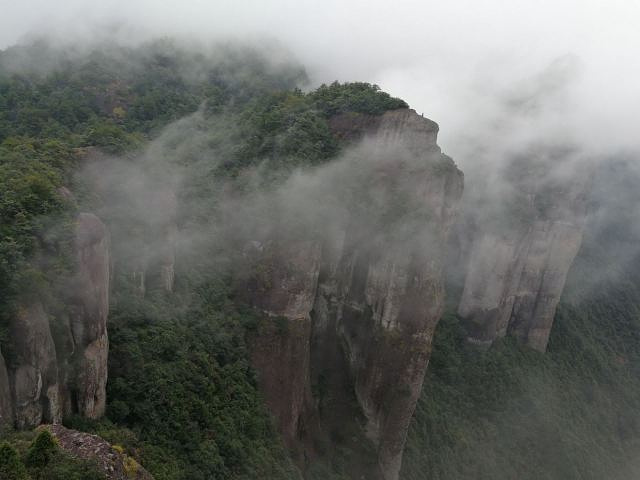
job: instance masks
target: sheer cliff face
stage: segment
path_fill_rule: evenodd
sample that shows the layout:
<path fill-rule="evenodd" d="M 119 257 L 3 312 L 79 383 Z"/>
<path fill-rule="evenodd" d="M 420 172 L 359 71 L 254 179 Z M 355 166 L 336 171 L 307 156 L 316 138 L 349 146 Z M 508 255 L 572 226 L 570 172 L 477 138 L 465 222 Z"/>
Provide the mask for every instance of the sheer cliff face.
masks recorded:
<path fill-rule="evenodd" d="M 344 174 L 339 177 L 350 179 L 343 185 L 350 197 L 335 221 L 314 238 L 294 242 L 281 237 L 277 255 L 265 255 L 267 278 L 256 275 L 249 285 L 249 300 L 267 314 L 287 319 L 282 329 L 289 329 L 278 340 L 257 336 L 254 358 L 267 399 L 290 443 L 297 436 L 312 435 L 313 425 L 322 431 L 360 429 L 372 442 L 378 459 L 373 468 L 354 469 L 354 473 L 371 478 L 395 479 L 398 475 L 407 430 L 422 384 L 429 357 L 432 335 L 443 309 L 442 262 L 447 233 L 454 218 L 464 178 L 451 159 L 441 154 L 436 144 L 437 125 L 409 110 L 396 110 L 380 116 L 342 115 L 333 119 L 331 125 L 336 135 L 349 141 L 365 138 L 369 148 L 359 153 L 360 161 L 356 166 L 357 175 Z M 349 407 L 349 397 L 355 399 L 357 412 Z M 288 385 L 295 379 L 303 381 L 305 386 Z M 364 421 L 364 429 L 355 420 L 359 415 Z M 311 383 L 317 395 L 310 401 Z M 266 345 L 278 352 L 265 353 Z"/>
<path fill-rule="evenodd" d="M 74 347 L 75 365 L 75 390 L 76 404 L 71 407 L 80 414 L 90 418 L 97 418 L 104 413 L 106 398 L 107 365 L 108 347 L 107 322 L 109 303 L 109 278 L 110 272 L 109 239 L 107 228 L 97 217 L 91 214 L 81 213 L 77 222 L 75 248 L 77 259 L 77 269 L 73 281 L 69 303 L 71 308 L 70 323 Z"/>
<path fill-rule="evenodd" d="M 0 352 L 0 431 L 13 426 L 13 408 L 10 390 L 10 385 L 5 360 Z"/>
<path fill-rule="evenodd" d="M 320 257 L 319 241 L 311 240 L 288 242 L 281 240 L 264 245 L 260 244 L 253 245 L 250 255 L 256 259 L 257 272 L 246 287 L 247 301 L 258 307 L 270 317 L 262 321 L 253 342 L 251 356 L 252 363 L 258 367 L 260 374 L 259 382 L 268 408 L 275 419 L 286 446 L 294 453 L 301 453 L 300 440 L 306 440 L 306 430 L 313 416 L 309 372 L 311 325 L 310 313 L 312 309 L 318 277 Z"/>
<path fill-rule="evenodd" d="M 109 272 L 109 242 L 107 229 L 98 218 L 90 214 L 80 214 L 76 223 L 75 240 L 76 270 L 67 288 L 68 296 L 65 300 L 69 311 L 69 319 L 53 319 L 45 310 L 42 303 L 36 300 L 24 303 L 13 319 L 10 331 L 11 357 L 6 363 L 0 360 L 0 386 L 7 385 L 0 393 L 0 423 L 13 424 L 18 428 L 32 428 L 43 422 L 60 423 L 64 414 L 77 413 L 94 419 L 104 414 L 108 347 L 106 324 L 108 312 Z"/>
<path fill-rule="evenodd" d="M 518 205 L 517 211 L 501 211 L 502 223 L 475 219 L 478 226 L 473 234 L 463 292 L 458 312 L 467 322 L 470 341 L 489 345 L 496 339 L 509 333 L 536 350 L 545 351 L 557 305 L 564 287 L 566 276 L 580 246 L 587 212 L 587 197 L 591 183 L 591 170 L 587 165 L 578 170 L 567 165 L 567 172 L 560 174 L 558 164 L 568 160 L 554 157 L 555 164 L 532 157 L 525 166 L 522 161 L 516 162 L 508 169 L 507 176 L 511 186 L 518 193 L 503 201 Z"/>
<path fill-rule="evenodd" d="M 39 424 L 43 419 L 54 422 L 60 422 L 62 418 L 62 407 L 58 374 L 56 350 L 49 325 L 47 314 L 39 302 L 20 308 L 13 320 L 10 331 L 15 357 L 10 373 L 12 381 L 12 385 L 16 426 L 21 429 L 30 428 Z"/>
<path fill-rule="evenodd" d="M 346 231 L 340 260 L 334 277 L 323 280 L 322 302 L 334 305 L 334 319 L 328 318 L 319 311 L 316 316 L 321 324 L 334 322 L 345 363 L 353 378 L 355 395 L 366 419 L 366 433 L 377 447 L 380 476 L 385 479 L 397 478 L 407 431 L 421 388 L 429 357 L 432 336 L 444 305 L 442 273 L 445 243 L 462 191 L 462 175 L 450 159 L 441 154 L 436 144 L 437 125 L 408 110 L 385 113 L 373 131 L 378 148 L 390 156 L 381 160 L 373 167 L 368 179 L 369 190 L 374 192 L 369 199 L 369 213 L 355 212 Z M 336 284 L 336 292 L 331 291 L 330 284 Z"/>

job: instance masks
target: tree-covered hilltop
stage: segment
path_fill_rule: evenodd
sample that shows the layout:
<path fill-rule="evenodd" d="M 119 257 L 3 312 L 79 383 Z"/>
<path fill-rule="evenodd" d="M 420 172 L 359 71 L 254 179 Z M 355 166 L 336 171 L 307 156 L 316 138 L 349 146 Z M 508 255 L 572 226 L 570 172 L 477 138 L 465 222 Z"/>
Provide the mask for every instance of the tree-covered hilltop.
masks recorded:
<path fill-rule="evenodd" d="M 0 53 L 0 141 L 17 136 L 59 139 L 72 146 L 97 146 L 111 154 L 130 149 L 168 123 L 192 112 L 205 102 L 209 109 L 243 105 L 260 94 L 291 89 L 306 81 L 303 69 L 293 63 L 275 65 L 259 52 L 248 48 L 227 46 L 206 50 L 193 50 L 169 41 L 158 41 L 136 48 L 111 46 L 66 48 L 50 46 L 43 42 L 27 46 L 17 46 Z M 43 56 L 49 59 L 41 65 L 33 58 Z"/>
<path fill-rule="evenodd" d="M 137 200 L 157 190 L 163 193 L 169 179 L 181 179 L 171 185 L 181 229 L 201 232 L 216 219 L 221 189 L 243 192 L 269 188 L 297 168 L 313 167 L 334 158 L 341 149 L 326 120 L 333 114 L 346 111 L 376 114 L 407 106 L 368 83 L 334 83 L 305 94 L 300 88 L 307 82 L 304 72 L 295 62 L 273 62 L 267 52 L 227 45 L 197 50 L 166 40 L 135 47 L 58 48 L 43 43 L 13 47 L 0 54 L 0 349 L 10 369 L 13 361 L 9 321 L 26 298 L 36 298 L 44 305 L 54 332 L 64 330 L 69 312 L 61 299 L 74 266 L 71 230 L 79 211 L 95 211 L 109 227 L 114 255 L 109 330 L 109 372 L 107 416 L 98 423 L 77 417 L 64 420 L 76 427 L 95 431 L 139 460 L 159 480 L 298 478 L 299 474 L 279 440 L 256 386 L 255 372 L 250 368 L 247 338 L 256 328 L 255 312 L 240 309 L 232 297 L 229 260 L 211 248 L 184 250 L 171 296 L 149 282 L 144 295 L 140 295 L 134 265 L 149 252 L 164 228 L 157 207 L 144 210 L 134 206 Z M 138 174 L 142 193 L 134 200 L 130 183 Z M 342 467 L 320 467 L 324 479 Z M 159 185 L 144 185 L 160 174 Z M 260 171 L 258 183 L 251 173 Z"/>

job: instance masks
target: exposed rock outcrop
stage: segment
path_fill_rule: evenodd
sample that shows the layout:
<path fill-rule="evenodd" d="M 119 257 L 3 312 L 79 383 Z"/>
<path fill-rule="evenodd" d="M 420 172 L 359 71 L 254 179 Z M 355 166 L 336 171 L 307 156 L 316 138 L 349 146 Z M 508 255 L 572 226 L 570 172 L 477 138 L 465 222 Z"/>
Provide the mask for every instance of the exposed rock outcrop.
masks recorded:
<path fill-rule="evenodd" d="M 523 161 L 515 162 L 507 171 L 512 173 L 508 180 L 515 193 L 510 197 L 500 199 L 503 203 L 518 206 L 517 210 L 502 210 L 493 215 L 502 217 L 500 222 L 482 219 L 474 233 L 464 287 L 458 312 L 467 322 L 471 342 L 487 345 L 509 333 L 536 350 L 545 351 L 557 305 L 563 290 L 567 274 L 581 244 L 583 228 L 587 213 L 587 199 L 592 177 L 590 168 L 573 169 L 568 166 L 570 159 L 562 156 L 542 159 L 532 156 L 524 166 Z"/>
<path fill-rule="evenodd" d="M 98 436 L 65 428 L 61 424 L 42 426 L 51 432 L 56 439 L 59 446 L 63 451 L 76 458 L 95 462 L 108 480 L 153 480 L 153 476 L 132 458 L 124 453 L 122 448 L 110 444 Z"/>
<path fill-rule="evenodd" d="M 51 318 L 40 300 L 25 300 L 12 319 L 9 334 L 10 355 L 5 369 L 4 361 L 0 361 L 0 388 L 6 381 L 10 387 L 0 393 L 0 418 L 10 419 L 18 429 L 32 428 L 43 422 L 59 424 L 64 414 L 75 413 L 92 418 L 102 416 L 105 408 L 108 352 L 107 323 L 109 296 L 109 237 L 105 225 L 94 214 L 79 214 L 76 223 L 74 249 L 77 267 L 66 289 L 64 300 L 69 317 Z M 8 411 L 6 395 L 10 390 L 11 396 Z"/>
<path fill-rule="evenodd" d="M 334 118 L 330 123 L 335 135 L 346 141 L 365 140 L 364 147 L 356 150 L 352 159 L 346 159 L 331 193 L 346 196 L 342 203 L 347 211 L 335 216 L 337 224 L 326 225 L 325 233 L 301 242 L 279 239 L 279 255 L 262 255 L 262 273 L 248 283 L 249 301 L 268 315 L 287 319 L 287 329 L 296 321 L 299 325 L 286 340 L 258 339 L 254 348 L 254 363 L 263 382 L 279 393 L 296 391 L 273 408 L 287 439 L 302 425 L 312 423 L 305 414 L 307 387 L 287 385 L 295 379 L 308 383 L 312 377 L 316 393 L 314 415 L 318 415 L 320 427 L 326 431 L 341 423 L 344 430 L 359 429 L 357 414 L 364 418 L 364 431 L 376 451 L 375 466 L 352 467 L 358 476 L 391 480 L 398 477 L 407 430 L 420 392 L 429 357 L 433 332 L 442 312 L 444 299 L 442 271 L 446 239 L 462 193 L 463 177 L 451 159 L 442 154 L 436 143 L 438 125 L 409 109 L 388 112 L 380 116 L 347 114 Z M 351 411 L 347 401 L 334 401 L 354 397 L 359 412 Z M 285 404 L 294 395 L 294 407 L 288 410 Z M 264 355 L 265 344 L 278 351 Z M 305 326 L 310 317 L 313 321 L 311 328 Z"/>
<path fill-rule="evenodd" d="M 346 233 L 335 281 L 328 280 L 337 286 L 336 296 L 330 294 L 323 301 L 335 304 L 335 324 L 347 365 L 353 379 L 356 397 L 366 418 L 366 433 L 377 447 L 381 479 L 394 479 L 398 476 L 407 430 L 419 396 L 430 353 L 432 336 L 444 306 L 443 263 L 447 235 L 453 222 L 463 186 L 462 174 L 448 157 L 441 154 L 436 142 L 438 127 L 434 122 L 419 116 L 410 110 L 399 110 L 383 114 L 373 132 L 376 150 L 383 153 L 383 158 L 374 166 L 368 179 L 370 197 L 369 214 L 355 211 Z"/>
<path fill-rule="evenodd" d="M 268 407 L 275 419 L 287 447 L 294 452 L 300 452 L 299 443 L 307 435 L 304 431 L 311 415 L 312 404 L 309 373 L 311 325 L 310 312 L 313 306 L 319 268 L 320 256 L 319 242 L 313 240 L 287 244 L 287 250 L 282 249 L 284 242 L 252 246 L 256 250 L 249 253 L 257 257 L 257 270 L 246 287 L 247 300 L 269 315 L 260 324 L 253 343 L 251 356 L 253 364 L 258 366 L 260 374 L 258 381 Z"/>
<path fill-rule="evenodd" d="M 4 357 L 0 351 L 0 431 L 13 426 L 13 407 L 11 397 L 9 379 Z"/>
<path fill-rule="evenodd" d="M 62 418 L 62 404 L 60 396 L 60 386 L 58 380 L 58 370 L 56 350 L 51 331 L 48 317 L 40 302 L 35 302 L 19 309 L 12 322 L 10 334 L 14 358 L 12 363 L 11 378 L 16 427 L 20 429 L 33 428 L 43 421 L 50 422 L 60 422 Z"/>
<path fill-rule="evenodd" d="M 107 365 L 108 349 L 107 321 L 109 305 L 109 289 L 110 267 L 109 238 L 106 226 L 93 214 L 82 213 L 78 216 L 75 239 L 75 251 L 77 258 L 77 270 L 72 281 L 69 303 L 71 330 L 73 337 L 75 364 L 75 374 L 72 389 L 76 403 L 72 407 L 73 411 L 90 418 L 98 418 L 104 414 L 106 399 Z"/>
<path fill-rule="evenodd" d="M 148 293 L 162 291 L 170 293 L 174 290 L 176 245 L 178 237 L 178 205 L 174 175 L 163 169 L 169 166 L 163 161 L 156 161 L 158 155 L 162 155 L 163 147 L 152 144 L 143 156 L 138 157 L 136 162 L 129 162 L 109 156 L 96 147 L 88 147 L 76 150 L 76 154 L 83 164 L 81 174 L 84 182 L 89 185 L 95 197 L 100 199 L 97 215 L 109 220 L 113 242 L 114 270 L 126 274 L 130 280 L 130 288 L 142 298 Z"/>

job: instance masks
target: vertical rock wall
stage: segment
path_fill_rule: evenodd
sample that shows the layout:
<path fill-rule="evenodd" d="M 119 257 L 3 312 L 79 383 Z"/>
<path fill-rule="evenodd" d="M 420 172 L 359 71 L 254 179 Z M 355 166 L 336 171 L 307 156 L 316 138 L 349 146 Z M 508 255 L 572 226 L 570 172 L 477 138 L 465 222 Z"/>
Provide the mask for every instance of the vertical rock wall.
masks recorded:
<path fill-rule="evenodd" d="M 320 429 L 329 430 L 339 425 L 343 431 L 361 428 L 347 404 L 349 395 L 354 398 L 365 423 L 364 432 L 377 452 L 375 469 L 363 468 L 358 475 L 391 480 L 398 477 L 407 430 L 420 392 L 429 357 L 433 332 L 442 312 L 444 299 L 442 271 L 445 243 L 462 192 L 463 176 L 449 158 L 441 154 L 436 142 L 437 125 L 409 110 L 396 110 L 380 116 L 344 115 L 334 118 L 330 124 L 337 136 L 352 141 L 364 138 L 370 147 L 359 152 L 360 157 L 370 155 L 341 176 L 345 189 L 355 198 L 345 204 L 346 215 L 335 215 L 341 222 L 326 226 L 324 235 L 301 242 L 282 238 L 277 240 L 277 254 L 262 252 L 260 272 L 245 288 L 248 301 L 270 316 L 285 318 L 289 327 L 295 322 L 299 324 L 285 340 L 259 334 L 254 346 L 254 364 L 260 375 L 262 388 L 289 444 L 296 433 L 300 439 L 300 425 L 313 423 L 309 416 L 318 416 Z M 300 408 L 307 402 L 310 378 L 319 393 L 314 400 L 314 409 Z"/>
<path fill-rule="evenodd" d="M 278 241 L 265 245 L 252 245 L 253 251 L 248 253 L 256 260 L 252 277 L 246 287 L 246 299 L 268 315 L 260 323 L 253 342 L 251 360 L 259 372 L 258 382 L 264 395 L 267 406 L 274 417 L 287 447 L 295 453 L 301 452 L 300 443 L 305 441 L 307 425 L 312 417 L 312 405 L 309 375 L 311 325 L 310 312 L 312 308 L 317 282 L 321 248 L 316 240 L 289 242 Z"/>
<path fill-rule="evenodd" d="M 10 388 L 9 378 L 4 358 L 0 351 L 0 431 L 13 426 L 14 419 L 13 414 L 13 407 Z"/>
<path fill-rule="evenodd" d="M 40 302 L 35 302 L 20 308 L 12 321 L 10 335 L 14 357 L 10 372 L 16 427 L 20 429 L 33 428 L 43 421 L 54 423 L 60 422 L 62 418 L 62 404 L 60 396 L 60 386 L 58 380 L 58 368 L 56 351 L 49 323 L 49 319 Z"/>
<path fill-rule="evenodd" d="M 384 114 L 375 132 L 375 140 L 381 150 L 391 153 L 395 150 L 408 153 L 381 163 L 374 171 L 369 181 L 381 203 L 375 206 L 375 210 L 382 211 L 390 204 L 398 207 L 384 215 L 382 222 L 375 216 L 363 224 L 361 214 L 347 231 L 339 272 L 336 322 L 342 349 L 354 382 L 356 396 L 366 418 L 366 433 L 377 447 L 381 478 L 386 480 L 398 478 L 407 430 L 419 396 L 430 353 L 432 336 L 444 306 L 443 265 L 447 236 L 454 219 L 463 186 L 462 174 L 448 157 L 442 155 L 436 143 L 437 125 L 409 110 L 400 110 Z"/>
<path fill-rule="evenodd" d="M 521 170 L 509 179 L 518 195 L 501 200 L 505 204 L 520 202 L 524 205 L 518 212 L 523 218 L 516 218 L 513 212 L 494 213 L 494 217 L 501 215 L 507 224 L 480 220 L 477 229 L 473 232 L 467 272 L 458 312 L 466 321 L 471 342 L 487 345 L 509 333 L 536 350 L 545 351 L 557 305 L 563 290 L 567 274 L 581 244 L 583 228 L 587 214 L 587 195 L 590 189 L 592 175 L 589 168 L 582 164 L 580 170 L 562 165 L 563 157 L 552 162 L 540 161 L 533 155 L 529 160 L 527 168 L 519 163 L 513 164 L 513 170 Z M 572 173 L 561 175 L 556 172 L 562 168 Z"/>
<path fill-rule="evenodd" d="M 0 423 L 12 423 L 19 429 L 32 428 L 43 422 L 60 423 L 64 414 L 75 413 L 95 419 L 104 414 L 106 393 L 108 342 L 106 326 L 109 300 L 109 239 L 107 229 L 96 216 L 84 213 L 79 215 L 76 224 L 74 250 L 77 262 L 75 271 L 65 290 L 65 301 L 69 315 L 68 319 L 51 317 L 39 300 L 24 301 L 11 322 L 9 342 L 12 354 L 5 364 L 4 358 L 0 362 Z"/>
<path fill-rule="evenodd" d="M 106 227 L 94 214 L 82 213 L 78 217 L 75 239 L 75 250 L 77 258 L 77 270 L 72 281 L 69 303 L 71 329 L 74 345 L 74 378 L 72 390 L 76 401 L 73 410 L 81 415 L 91 418 L 98 418 L 104 414 L 106 403 L 107 362 L 108 350 L 107 320 L 109 305 L 109 282 L 110 270 L 109 237 Z"/>

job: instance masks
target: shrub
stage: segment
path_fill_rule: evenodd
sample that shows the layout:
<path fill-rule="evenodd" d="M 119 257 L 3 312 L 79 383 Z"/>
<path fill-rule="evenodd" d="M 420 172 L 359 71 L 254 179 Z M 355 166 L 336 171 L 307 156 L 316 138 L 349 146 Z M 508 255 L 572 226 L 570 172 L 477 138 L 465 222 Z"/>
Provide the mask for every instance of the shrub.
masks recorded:
<path fill-rule="evenodd" d="M 27 480 L 28 478 L 27 472 L 25 466 L 20 459 L 16 450 L 7 442 L 3 442 L 0 446 L 0 479 L 5 480 Z"/>
<path fill-rule="evenodd" d="M 43 429 L 38 435 L 31 445 L 27 453 L 25 460 L 26 465 L 31 468 L 40 468 L 48 465 L 56 453 L 58 448 L 56 441 L 52 435 L 48 430 Z"/>

